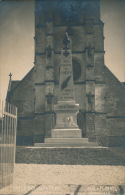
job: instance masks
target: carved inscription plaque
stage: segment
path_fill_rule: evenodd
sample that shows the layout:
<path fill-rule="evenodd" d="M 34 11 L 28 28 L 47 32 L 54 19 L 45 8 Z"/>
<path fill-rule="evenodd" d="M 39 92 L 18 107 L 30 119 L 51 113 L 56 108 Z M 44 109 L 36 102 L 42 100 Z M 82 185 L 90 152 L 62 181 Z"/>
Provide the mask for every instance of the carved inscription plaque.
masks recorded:
<path fill-rule="evenodd" d="M 59 98 L 61 101 L 74 100 L 73 82 L 73 78 L 72 63 L 71 53 L 69 52 L 68 56 L 65 56 L 62 51 L 61 65 L 60 72 L 60 96 Z"/>

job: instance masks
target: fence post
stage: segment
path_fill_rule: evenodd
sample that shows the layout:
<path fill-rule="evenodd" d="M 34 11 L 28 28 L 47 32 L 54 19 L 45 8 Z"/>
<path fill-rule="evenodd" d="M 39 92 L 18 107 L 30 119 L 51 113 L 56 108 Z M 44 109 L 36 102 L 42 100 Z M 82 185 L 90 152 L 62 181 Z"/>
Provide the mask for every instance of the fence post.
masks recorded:
<path fill-rule="evenodd" d="M 1 155 L 0 162 L 0 189 L 9 185 L 13 182 L 14 174 L 15 153 L 16 151 L 16 139 L 17 121 L 17 108 L 13 105 L 5 101 L 5 102 L 0 100 L 1 111 L 2 117 L 1 138 L 0 143 L 0 150 L 1 152 L 0 157 Z"/>

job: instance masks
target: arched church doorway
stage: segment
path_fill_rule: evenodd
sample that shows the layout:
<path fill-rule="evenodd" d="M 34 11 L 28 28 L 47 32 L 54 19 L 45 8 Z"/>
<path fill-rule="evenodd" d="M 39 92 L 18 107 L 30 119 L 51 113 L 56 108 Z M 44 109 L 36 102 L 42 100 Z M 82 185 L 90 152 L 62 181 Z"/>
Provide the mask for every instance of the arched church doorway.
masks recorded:
<path fill-rule="evenodd" d="M 77 115 L 77 122 L 79 129 L 83 130 L 82 131 L 82 137 L 86 137 L 86 120 L 85 113 L 83 113 L 80 109 L 79 112 Z"/>

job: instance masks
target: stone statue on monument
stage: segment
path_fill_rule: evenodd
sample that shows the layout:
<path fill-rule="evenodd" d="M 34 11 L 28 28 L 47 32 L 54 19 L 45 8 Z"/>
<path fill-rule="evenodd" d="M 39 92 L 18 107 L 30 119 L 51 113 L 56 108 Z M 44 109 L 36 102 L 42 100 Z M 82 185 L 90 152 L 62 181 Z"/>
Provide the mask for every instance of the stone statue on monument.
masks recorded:
<path fill-rule="evenodd" d="M 68 33 L 66 31 L 63 41 L 64 49 L 69 49 L 70 43 L 70 39 Z"/>

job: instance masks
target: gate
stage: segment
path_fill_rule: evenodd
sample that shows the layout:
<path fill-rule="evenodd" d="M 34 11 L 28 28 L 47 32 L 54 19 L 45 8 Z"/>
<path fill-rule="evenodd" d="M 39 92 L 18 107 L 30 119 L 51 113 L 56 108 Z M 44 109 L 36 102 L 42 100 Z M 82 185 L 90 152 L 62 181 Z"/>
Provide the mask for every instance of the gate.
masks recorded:
<path fill-rule="evenodd" d="M 14 169 L 15 159 L 16 141 L 17 120 L 17 108 L 13 105 L 12 105 L 5 101 L 1 101 L 0 99 L 0 189 L 5 187 L 13 183 Z"/>

